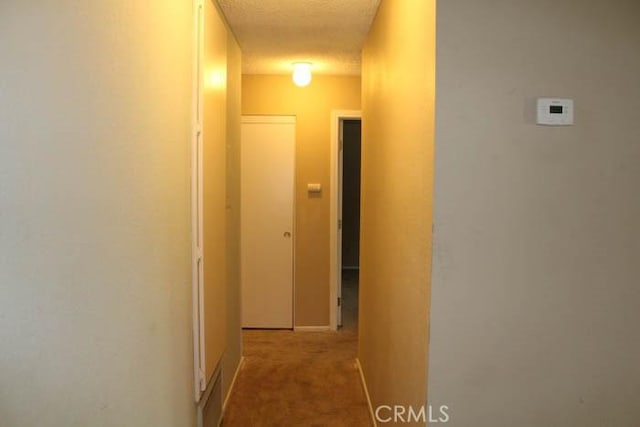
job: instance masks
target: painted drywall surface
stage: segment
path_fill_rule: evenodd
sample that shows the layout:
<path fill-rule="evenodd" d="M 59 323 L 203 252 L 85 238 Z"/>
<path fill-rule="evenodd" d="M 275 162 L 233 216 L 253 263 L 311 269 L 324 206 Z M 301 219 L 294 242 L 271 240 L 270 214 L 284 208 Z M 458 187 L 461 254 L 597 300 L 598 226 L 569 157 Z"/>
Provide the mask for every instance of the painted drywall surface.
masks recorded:
<path fill-rule="evenodd" d="M 360 77 L 329 76 L 317 75 L 309 87 L 301 88 L 294 86 L 289 76 L 243 75 L 242 88 L 242 114 L 295 115 L 297 119 L 296 126 L 295 222 L 295 326 L 325 326 L 329 324 L 329 196 L 330 118 L 331 110 L 360 110 Z M 307 183 L 320 183 L 323 189 L 321 194 L 310 196 L 307 191 Z"/>
<path fill-rule="evenodd" d="M 438 3 L 438 53 L 435 223 L 433 293 L 429 395 L 432 403 L 451 405 L 451 426 L 634 426 L 640 424 L 640 330 L 640 191 L 640 84 L 639 2 L 622 0 L 573 2 L 452 0 Z M 535 126 L 535 98 L 541 96 L 574 98 L 577 124 L 566 129 Z"/>
<path fill-rule="evenodd" d="M 226 250 L 226 280 L 227 284 L 226 299 L 226 339 L 227 343 L 223 359 L 223 392 L 226 397 L 241 357 L 240 272 L 240 142 L 241 116 L 241 51 L 233 35 L 229 32 L 227 40 L 227 161 L 226 169 L 227 175 L 227 183 L 226 192 L 227 196 L 226 235 L 227 239 Z"/>
<path fill-rule="evenodd" d="M 154 7 L 131 1 L 89 2 L 60 0 L 45 2 L 2 1 L 0 8 L 0 247 L 0 425 L 16 427 L 103 426 L 195 426 L 191 328 L 190 215 L 190 147 L 192 8 L 189 2 L 155 2 Z"/>
<path fill-rule="evenodd" d="M 434 125 L 435 47 L 435 2 L 426 0 L 404 1 L 383 0 L 363 50 L 362 159 L 362 193 L 360 267 L 359 356 L 374 408 L 380 405 L 413 405 L 417 411 L 425 404 L 427 385 L 427 347 L 431 267 L 431 243 Z"/>
<path fill-rule="evenodd" d="M 226 240 L 226 202 L 226 163 L 227 142 L 226 138 L 227 90 L 227 29 L 224 21 L 216 7 L 211 1 L 204 1 L 204 29 L 202 75 L 203 81 L 202 123 L 203 212 L 204 311 L 205 361 L 205 373 L 208 383 L 220 362 L 226 346 L 226 293 L 227 289 L 226 280 L 227 253 Z"/>

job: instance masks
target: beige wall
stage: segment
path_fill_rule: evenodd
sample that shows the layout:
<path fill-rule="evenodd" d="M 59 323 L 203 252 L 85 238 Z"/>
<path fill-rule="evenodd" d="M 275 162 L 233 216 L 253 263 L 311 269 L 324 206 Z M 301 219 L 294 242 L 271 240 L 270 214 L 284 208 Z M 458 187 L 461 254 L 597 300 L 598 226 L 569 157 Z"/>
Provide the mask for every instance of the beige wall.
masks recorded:
<path fill-rule="evenodd" d="M 208 383 L 221 360 L 226 346 L 226 308 L 227 303 L 226 268 L 227 264 L 226 245 L 226 177 L 227 125 L 226 121 L 227 107 L 227 30 L 224 20 L 211 0 L 204 0 L 204 23 L 202 73 L 202 130 L 203 224 L 203 262 L 204 268 L 203 307 L 205 346 L 205 373 Z"/>
<path fill-rule="evenodd" d="M 0 7 L 0 254 L 0 424 L 13 427 L 106 426 L 194 426 L 191 320 L 190 225 L 190 142 L 192 11 L 190 2 L 156 2 L 153 6 L 131 1 L 85 2 L 60 0 L 40 2 L 2 1 Z"/>
<path fill-rule="evenodd" d="M 297 119 L 296 128 L 296 165 L 295 216 L 296 220 L 295 241 L 295 326 L 327 326 L 329 322 L 329 200 L 330 114 L 333 109 L 360 110 L 360 77 L 315 76 L 310 86 L 303 88 L 296 87 L 288 76 L 244 75 L 242 83 L 242 114 L 296 115 Z M 307 183 L 321 183 L 323 190 L 320 196 L 308 196 Z"/>
<path fill-rule="evenodd" d="M 226 281 L 227 285 L 226 294 L 226 348 L 223 360 L 223 394 L 227 395 L 234 375 L 241 358 L 240 273 L 240 151 L 241 107 L 241 52 L 235 37 L 229 31 L 227 39 L 227 106 L 226 117 L 227 121 L 226 184 L 227 204 L 226 227 Z"/>
<path fill-rule="evenodd" d="M 359 356 L 374 408 L 380 405 L 414 405 L 417 409 L 424 404 L 426 396 L 430 282 L 434 128 L 435 44 L 435 2 L 426 0 L 399 1 L 383 0 L 363 50 L 362 86 L 363 91 L 362 187 L 360 278 Z"/>
<path fill-rule="evenodd" d="M 627 0 L 569 2 L 512 0 L 506 1 L 451 0 L 438 2 L 438 78 L 434 263 L 429 400 L 451 405 L 451 426 L 640 426 L 640 334 L 640 262 L 640 111 L 639 2 Z M 576 124 L 571 128 L 536 127 L 534 113 L 536 96 L 570 97 L 576 101 Z"/>
<path fill-rule="evenodd" d="M 221 367 L 224 397 L 228 393 L 241 356 L 239 241 L 240 199 L 240 150 L 241 86 L 241 50 L 216 3 L 206 0 L 204 6 L 203 92 L 203 146 L 204 232 L 204 288 L 205 306 L 204 310 L 206 351 L 205 358 L 206 372 L 209 382 L 217 366 Z"/>

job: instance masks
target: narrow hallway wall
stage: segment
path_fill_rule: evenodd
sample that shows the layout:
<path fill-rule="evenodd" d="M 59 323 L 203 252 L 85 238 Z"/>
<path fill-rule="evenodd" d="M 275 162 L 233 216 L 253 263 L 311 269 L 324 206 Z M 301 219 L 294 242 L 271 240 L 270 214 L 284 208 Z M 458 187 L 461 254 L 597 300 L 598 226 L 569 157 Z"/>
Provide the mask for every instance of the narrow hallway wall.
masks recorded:
<path fill-rule="evenodd" d="M 162 427 L 194 427 L 190 245 L 190 129 L 192 78 L 192 7 L 190 2 L 155 2 L 151 8 L 147 3 L 126 1 L 82 2 L 67 0 L 32 2 L 0 1 L 0 245 L 0 425 L 15 427 L 153 426 Z"/>
<path fill-rule="evenodd" d="M 240 257 L 239 253 L 240 237 L 240 129 L 241 107 L 241 50 L 217 3 L 212 0 L 204 0 L 203 54 L 201 70 L 203 170 L 204 306 L 206 384 L 211 387 L 215 381 L 213 374 L 218 367 L 222 376 L 222 394 L 224 399 L 227 395 L 241 358 L 240 290 Z M 218 422 L 207 418 L 205 422 Z"/>
<path fill-rule="evenodd" d="M 226 230 L 226 257 L 227 261 L 226 268 L 226 347 L 223 359 L 223 394 L 227 395 L 242 355 L 241 336 L 240 261 L 240 159 L 241 103 L 241 51 L 235 38 L 229 30 L 227 36 L 227 107 L 226 111 L 227 127 L 226 136 L 227 140 L 226 189 Z"/>
<path fill-rule="evenodd" d="M 202 317 L 203 317 L 205 353 L 204 373 L 208 384 L 212 381 L 215 370 L 219 366 L 227 345 L 227 238 L 227 68 L 228 31 L 223 16 L 212 0 L 203 0 L 203 22 L 202 93 L 202 215 L 203 263 L 204 281 L 201 295 L 203 306 Z"/>
<path fill-rule="evenodd" d="M 379 405 L 412 405 L 417 412 L 426 402 L 431 258 L 435 75 L 435 0 L 383 0 L 364 46 L 362 76 L 363 97 L 362 110 L 362 207 L 361 211 L 359 357 L 374 409 Z"/>

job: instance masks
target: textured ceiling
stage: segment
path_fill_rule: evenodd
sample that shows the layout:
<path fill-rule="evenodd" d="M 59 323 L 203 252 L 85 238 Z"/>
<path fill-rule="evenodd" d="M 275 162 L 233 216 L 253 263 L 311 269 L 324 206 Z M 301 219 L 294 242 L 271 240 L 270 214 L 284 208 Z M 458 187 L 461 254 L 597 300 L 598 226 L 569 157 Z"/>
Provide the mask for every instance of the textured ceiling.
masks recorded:
<path fill-rule="evenodd" d="M 242 48 L 243 60 L 243 74 L 286 74 L 292 71 L 292 62 L 299 61 L 313 62 L 313 73 L 326 74 L 360 75 L 360 54 L 362 46 L 378 7 L 380 0 L 217 0 Z"/>

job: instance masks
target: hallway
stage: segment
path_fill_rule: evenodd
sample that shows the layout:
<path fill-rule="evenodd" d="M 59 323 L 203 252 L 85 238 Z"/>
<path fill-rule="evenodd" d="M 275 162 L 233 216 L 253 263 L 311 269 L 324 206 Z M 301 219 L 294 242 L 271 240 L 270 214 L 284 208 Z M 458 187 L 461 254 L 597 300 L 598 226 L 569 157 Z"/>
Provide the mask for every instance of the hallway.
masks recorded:
<path fill-rule="evenodd" d="M 335 332 L 305 332 L 248 330 L 243 332 L 245 359 L 226 409 L 222 425 L 227 427 L 254 426 L 366 426 L 371 425 L 365 396 L 363 392 L 355 359 L 357 335 L 352 330 Z"/>
<path fill-rule="evenodd" d="M 375 403 L 419 404 L 425 401 L 430 273 L 431 193 L 435 68 L 435 2 L 378 0 L 303 2 L 295 0 L 202 0 L 159 3 L 147 8 L 143 3 L 58 1 L 35 4 L 9 0 L 0 6 L 0 142 L 0 378 L 0 420 L 3 427 L 119 426 L 194 427 L 219 424 L 222 401 L 228 401 L 226 425 L 370 425 L 365 395 Z M 242 190 L 242 116 L 295 116 L 293 221 L 278 226 L 277 240 L 290 242 L 293 279 L 293 328 L 303 332 L 243 332 L 243 273 L 242 212 L 249 212 Z M 332 260 L 338 231 L 336 189 L 340 144 L 333 113 L 363 118 L 361 228 L 362 292 L 358 330 L 346 326 L 335 333 L 337 295 L 332 295 L 339 265 Z M 303 87 L 293 84 L 291 72 L 295 63 L 310 63 L 314 72 L 311 84 Z M 369 389 L 363 392 L 360 376 L 368 379 Z M 343 314 L 355 320 L 356 311 Z"/>
<path fill-rule="evenodd" d="M 294 332 L 286 330 L 243 330 L 244 361 L 228 403 L 222 425 L 227 427 L 244 426 L 371 426 L 367 405 L 355 359 L 357 355 L 357 270 L 344 275 L 343 288 L 343 327 L 337 332 Z"/>

